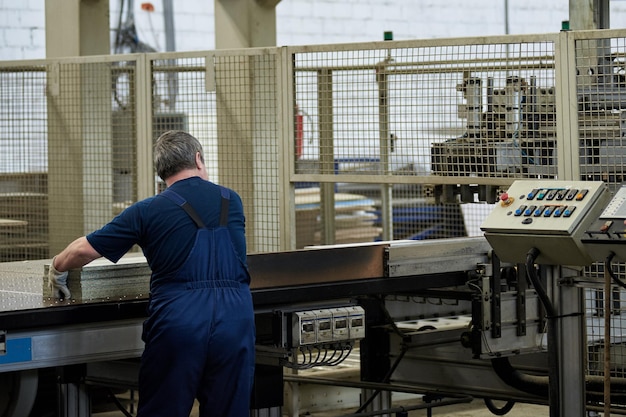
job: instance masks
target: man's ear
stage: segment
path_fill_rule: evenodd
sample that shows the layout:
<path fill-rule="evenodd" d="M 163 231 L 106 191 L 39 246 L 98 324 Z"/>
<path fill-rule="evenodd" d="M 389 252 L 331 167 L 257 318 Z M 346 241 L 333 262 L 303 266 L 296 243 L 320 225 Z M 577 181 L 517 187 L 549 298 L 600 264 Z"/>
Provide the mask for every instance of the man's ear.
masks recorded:
<path fill-rule="evenodd" d="M 201 152 L 196 152 L 195 159 L 196 165 L 198 169 L 204 169 L 204 164 L 203 159 L 200 153 Z"/>

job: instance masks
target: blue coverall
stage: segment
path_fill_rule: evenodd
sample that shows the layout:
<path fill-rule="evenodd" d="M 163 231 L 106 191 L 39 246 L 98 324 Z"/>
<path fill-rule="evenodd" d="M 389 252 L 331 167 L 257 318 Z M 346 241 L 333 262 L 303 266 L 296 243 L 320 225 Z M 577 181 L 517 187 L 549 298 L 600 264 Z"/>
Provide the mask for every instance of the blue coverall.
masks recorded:
<path fill-rule="evenodd" d="M 229 190 L 220 186 L 222 196 L 221 215 L 219 227 L 205 227 L 200 217 L 180 195 L 170 189 L 155 197 L 169 199 L 184 209 L 197 225 L 193 247 L 179 269 L 162 276 L 157 280 L 152 279 L 148 318 L 145 322 L 143 336 L 145 347 L 141 362 L 139 377 L 139 398 L 138 417 L 188 417 L 196 397 L 200 403 L 200 417 L 248 417 L 254 372 L 254 344 L 255 340 L 254 315 L 249 285 L 250 279 L 246 266 L 237 255 L 227 227 Z"/>
<path fill-rule="evenodd" d="M 249 402 L 253 379 L 254 348 L 250 349 L 250 338 L 254 338 L 254 320 L 248 273 L 238 260 L 230 239 L 223 216 L 220 227 L 210 229 L 199 224 L 194 246 L 182 267 L 171 278 L 152 287 L 149 317 L 144 326 L 144 339 L 146 346 L 142 359 L 139 382 L 140 388 L 138 416 L 188 416 L 194 399 L 198 398 L 200 405 L 200 416 L 244 417 L 249 415 Z M 166 190 L 163 194 L 183 206 L 186 202 L 171 190 Z M 222 198 L 228 197 L 228 190 L 223 188 Z"/>

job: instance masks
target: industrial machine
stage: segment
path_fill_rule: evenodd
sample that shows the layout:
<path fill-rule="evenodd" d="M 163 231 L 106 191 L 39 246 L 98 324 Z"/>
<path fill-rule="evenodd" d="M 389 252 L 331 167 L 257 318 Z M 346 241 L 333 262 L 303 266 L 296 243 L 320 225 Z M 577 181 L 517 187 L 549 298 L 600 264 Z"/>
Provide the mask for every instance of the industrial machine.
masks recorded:
<path fill-rule="evenodd" d="M 259 415 L 279 415 L 283 402 L 284 368 L 305 369 L 321 365 L 330 366 L 340 363 L 358 343 L 360 352 L 363 387 L 389 394 L 396 389 L 415 393 L 423 392 L 423 388 L 394 387 L 391 375 L 389 335 L 397 320 L 386 306 L 386 298 L 435 291 L 439 288 L 459 288 L 466 300 L 445 310 L 445 315 L 470 314 L 469 293 L 465 285 L 469 274 L 474 276 L 478 264 L 488 264 L 490 248 L 485 240 L 465 238 L 430 242 L 400 241 L 315 248 L 289 252 L 250 255 L 249 261 L 257 322 L 257 381 L 253 404 Z M 142 294 L 136 289 L 141 285 L 137 279 L 124 281 L 129 275 L 129 264 L 143 265 L 142 257 L 136 257 L 121 268 L 113 264 L 99 267 L 110 276 L 102 280 L 132 287 L 133 295 L 89 299 L 88 278 L 82 284 L 82 298 L 60 303 L 42 295 L 42 278 L 48 261 L 32 261 L 0 264 L 1 296 L 0 322 L 1 334 L 0 372 L 12 386 L 3 404 L 3 416 L 28 415 L 30 408 L 37 409 L 42 384 L 27 384 L 28 380 L 43 381 L 50 372 L 58 391 L 62 415 L 89 415 L 90 393 L 93 387 L 135 387 L 137 359 L 142 352 L 141 329 L 147 303 L 147 291 Z M 472 358 L 471 350 L 463 348 L 467 360 Z M 430 313 L 423 311 L 410 313 L 414 317 Z M 454 394 L 454 389 L 446 389 L 441 395 Z M 146 290 L 149 276 L 144 276 Z M 419 309 L 428 304 L 416 303 Z M 82 279 L 77 274 L 70 279 Z M 373 407 L 388 407 L 374 403 Z"/>
<path fill-rule="evenodd" d="M 620 234 L 598 236 L 596 224 L 622 214 L 623 191 L 611 199 L 609 190 L 603 182 L 540 180 L 516 180 L 481 226 L 486 237 L 414 241 L 394 241 L 312 247 L 294 251 L 249 255 L 257 329 L 257 370 L 253 404 L 254 415 L 283 416 L 285 385 L 293 384 L 348 385 L 362 389 L 360 410 L 387 416 L 395 412 L 394 397 L 399 393 L 415 394 L 411 405 L 402 404 L 404 410 L 427 408 L 482 398 L 493 413 L 503 413 L 492 400 L 516 401 L 549 404 L 552 416 L 579 416 L 601 403 L 602 381 L 584 374 L 584 367 L 586 351 L 581 289 L 576 284 L 582 267 L 598 258 L 597 249 L 588 250 L 588 244 L 600 248 L 603 256 L 610 246 L 597 240 L 610 238 L 622 242 Z M 89 264 L 69 277 L 74 300 L 59 303 L 48 297 L 41 282 L 49 260 L 0 263 L 0 381 L 9 388 L 0 403 L 2 416 L 39 415 L 57 399 L 60 415 L 90 416 L 97 389 L 135 389 L 138 358 L 142 352 L 141 329 L 145 314 L 149 274 L 142 256 L 131 255 L 119 264 Z M 287 371 L 337 366 L 355 351 L 359 352 L 359 381 L 330 380 Z M 613 386 L 620 390 L 624 382 L 614 379 Z M 620 246 L 612 251 L 623 256 Z"/>

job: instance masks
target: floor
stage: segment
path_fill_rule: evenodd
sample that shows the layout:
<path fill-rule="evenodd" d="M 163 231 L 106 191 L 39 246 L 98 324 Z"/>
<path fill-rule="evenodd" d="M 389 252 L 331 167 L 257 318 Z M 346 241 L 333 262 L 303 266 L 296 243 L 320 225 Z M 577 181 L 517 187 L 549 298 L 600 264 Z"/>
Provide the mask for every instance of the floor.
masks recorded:
<path fill-rule="evenodd" d="M 429 416 L 436 417 L 472 417 L 495 416 L 486 407 L 482 400 L 475 400 L 470 403 L 460 404 L 433 408 L 430 415 L 427 410 L 413 410 L 408 412 L 408 417 L 425 417 Z M 511 417 L 549 417 L 549 408 L 546 406 L 527 404 L 515 404 L 513 408 L 506 416 Z M 337 417 L 346 415 L 356 410 L 342 410 L 330 413 L 320 414 L 310 414 L 309 417 Z M 405 405 L 410 408 L 411 404 L 407 402 Z M 399 414 L 395 413 L 391 415 L 397 416 Z M 503 403 L 498 406 L 503 406 Z M 404 405 L 400 403 L 397 405 Z"/>
<path fill-rule="evenodd" d="M 469 403 L 458 404 L 432 408 L 430 415 L 426 409 L 408 411 L 407 417 L 478 417 L 495 416 L 486 407 L 482 400 L 477 399 Z M 508 417 L 549 417 L 549 409 L 547 406 L 531 404 L 515 404 L 511 410 L 505 415 Z M 341 417 L 350 415 L 356 411 L 354 408 L 336 410 L 302 414 L 297 417 Z M 92 414 L 95 417 L 125 417 L 121 411 L 107 411 Z M 404 406 L 408 409 L 419 402 L 412 400 L 405 400 L 393 405 L 397 408 Z M 195 406 L 189 417 L 198 417 L 198 412 Z M 402 416 L 395 411 L 391 414 L 395 417 Z M 505 406 L 503 402 L 494 404 L 499 407 Z M 285 417 L 296 417 L 285 414 L 284 414 Z M 124 396 L 120 396 L 122 400 L 125 400 Z"/>

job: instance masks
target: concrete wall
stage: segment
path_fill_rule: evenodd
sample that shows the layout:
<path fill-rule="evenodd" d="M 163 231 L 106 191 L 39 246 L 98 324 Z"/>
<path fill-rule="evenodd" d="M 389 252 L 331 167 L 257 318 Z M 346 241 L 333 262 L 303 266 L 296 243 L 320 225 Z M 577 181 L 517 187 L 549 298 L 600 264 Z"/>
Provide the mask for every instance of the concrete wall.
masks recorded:
<path fill-rule="evenodd" d="M 382 40 L 384 31 L 392 31 L 396 40 L 408 39 L 498 35 L 505 34 L 505 1 L 488 0 L 282 0 L 277 7 L 277 45 L 293 45 L 373 41 Z M 0 0 L 0 60 L 36 59 L 45 57 L 44 0 Z M 214 0 L 176 0 L 174 4 L 177 51 L 185 51 L 214 49 Z M 509 0 L 509 34 L 556 32 L 560 30 L 562 21 L 568 19 L 568 0 Z M 140 0 L 135 2 L 135 18 L 139 39 L 160 51 L 166 50 L 163 30 L 162 1 L 154 0 L 154 12 L 142 11 Z M 626 2 L 613 0 L 611 4 L 611 28 L 617 28 L 626 26 Z M 112 37 L 119 18 L 120 0 L 110 0 Z"/>

